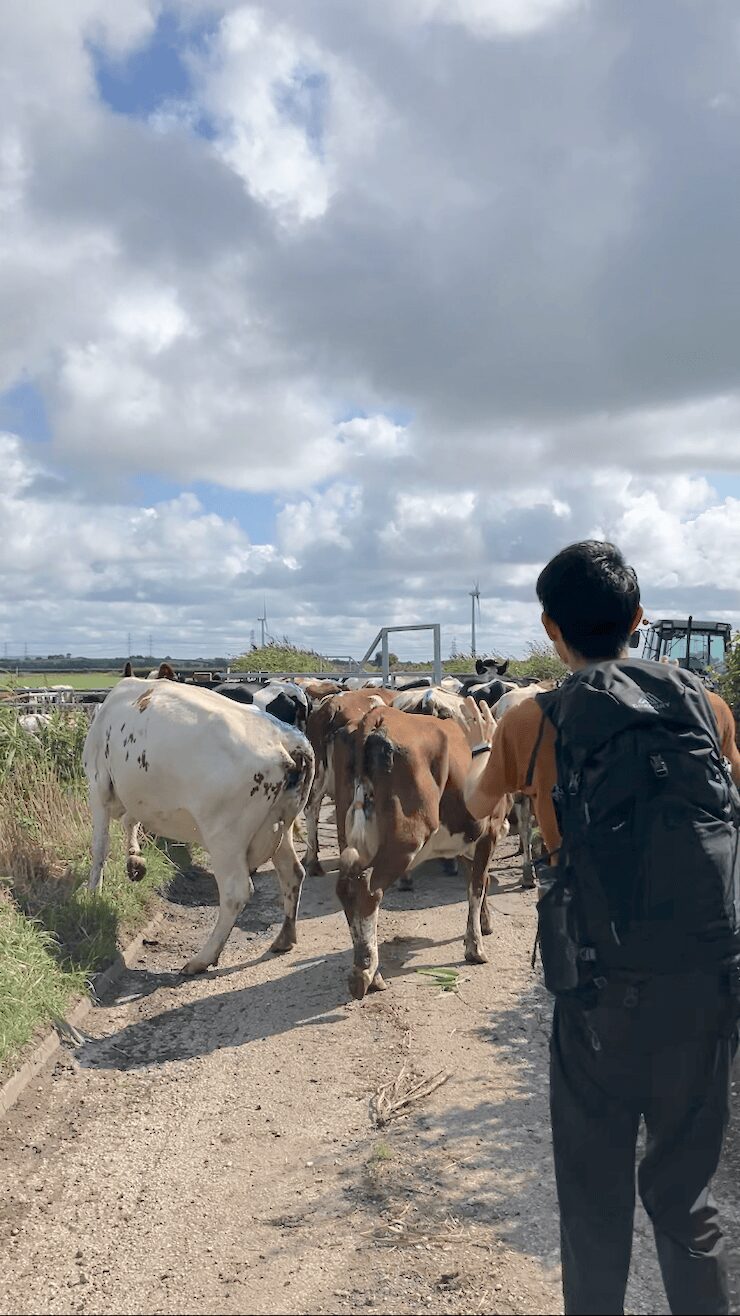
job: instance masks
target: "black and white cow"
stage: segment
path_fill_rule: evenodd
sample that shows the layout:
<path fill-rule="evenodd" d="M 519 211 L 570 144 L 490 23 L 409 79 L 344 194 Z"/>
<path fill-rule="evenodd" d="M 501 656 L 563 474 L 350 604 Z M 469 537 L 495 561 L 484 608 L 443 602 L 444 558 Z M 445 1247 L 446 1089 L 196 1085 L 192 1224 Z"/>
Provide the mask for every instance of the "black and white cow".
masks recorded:
<path fill-rule="evenodd" d="M 185 964 L 183 973 L 194 974 L 217 962 L 238 915 L 253 892 L 251 873 L 272 858 L 282 895 L 285 919 L 271 950 L 288 951 L 296 942 L 296 916 L 305 871 L 295 852 L 293 834 L 295 820 L 306 804 L 314 775 L 314 754 L 308 741 L 299 731 L 267 716 L 257 708 L 240 706 L 200 688 L 167 680 L 143 680 L 133 677 L 122 680 L 108 695 L 93 722 L 85 742 L 84 757 L 93 821 L 93 850 L 89 889 L 99 891 L 108 848 L 110 819 L 121 820 L 125 835 L 130 879 L 138 880 L 146 871 L 139 844 L 139 827 L 186 844 L 199 843 L 209 852 L 219 891 L 220 908 L 215 927 L 200 952 Z"/>
<path fill-rule="evenodd" d="M 308 697 L 302 687 L 292 682 L 271 681 L 263 685 L 256 682 L 246 682 L 226 681 L 214 687 L 214 692 L 243 705 L 253 705 L 281 721 L 305 733 L 311 705 Z"/>

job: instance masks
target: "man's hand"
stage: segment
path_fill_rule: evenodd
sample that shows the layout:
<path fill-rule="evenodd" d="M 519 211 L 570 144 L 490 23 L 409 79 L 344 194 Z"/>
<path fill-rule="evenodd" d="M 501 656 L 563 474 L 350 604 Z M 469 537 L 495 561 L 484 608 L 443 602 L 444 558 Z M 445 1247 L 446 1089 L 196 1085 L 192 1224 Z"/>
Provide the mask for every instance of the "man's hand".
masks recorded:
<path fill-rule="evenodd" d="M 466 734 L 469 746 L 471 750 L 478 745 L 483 744 L 492 745 L 496 729 L 496 724 L 490 706 L 485 703 L 479 705 L 471 695 L 464 700 L 464 714 L 467 725 Z"/>

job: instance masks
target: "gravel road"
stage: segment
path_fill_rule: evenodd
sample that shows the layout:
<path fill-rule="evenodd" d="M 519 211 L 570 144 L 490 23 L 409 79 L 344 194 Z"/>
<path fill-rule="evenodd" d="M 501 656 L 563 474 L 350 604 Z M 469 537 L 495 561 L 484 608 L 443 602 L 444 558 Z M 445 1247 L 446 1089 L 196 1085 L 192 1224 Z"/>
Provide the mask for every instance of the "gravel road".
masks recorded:
<path fill-rule="evenodd" d="M 461 955 L 465 916 L 462 881 L 431 867 L 418 875 L 414 894 L 391 892 L 381 914 L 381 964 L 390 989 L 363 1002 L 348 1001 L 349 938 L 330 876 L 307 880 L 296 952 L 275 958 L 266 949 L 281 917 L 270 870 L 257 874 L 255 896 L 226 947 L 219 970 L 185 982 L 173 972 L 199 944 L 214 914 L 215 885 L 199 871 L 177 879 L 156 938 L 121 982 L 115 997 L 85 1019 L 87 1042 L 34 1082 L 3 1122 L 0 1204 L 0 1311 L 4 1313 L 128 1313 L 561 1312 L 558 1239 L 547 1120 L 547 1043 L 550 1005 L 529 965 L 534 933 L 534 898 L 521 890 L 513 842 L 497 850 L 489 965 L 466 966 Z M 382 1129 L 371 1120 L 370 1098 L 405 1067 L 408 1076 L 452 1075 L 429 1097 Z M 639 1218 L 628 1311 L 666 1312 L 645 1219 Z M 738 1141 L 733 1139 L 717 1189 L 738 1238 Z M 442 993 L 418 968 L 444 965 L 460 969 L 458 991 Z"/>

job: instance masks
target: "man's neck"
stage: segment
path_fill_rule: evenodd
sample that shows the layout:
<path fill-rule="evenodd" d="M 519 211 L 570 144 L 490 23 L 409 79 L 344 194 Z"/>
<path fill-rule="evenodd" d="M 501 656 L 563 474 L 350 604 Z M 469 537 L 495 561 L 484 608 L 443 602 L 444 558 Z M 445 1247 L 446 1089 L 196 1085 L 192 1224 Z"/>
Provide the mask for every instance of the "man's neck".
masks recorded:
<path fill-rule="evenodd" d="M 616 661 L 625 661 L 628 657 L 628 651 L 626 648 L 616 656 L 588 658 L 570 651 L 568 665 L 571 672 L 576 672 L 582 670 L 587 667 L 601 663 Z"/>

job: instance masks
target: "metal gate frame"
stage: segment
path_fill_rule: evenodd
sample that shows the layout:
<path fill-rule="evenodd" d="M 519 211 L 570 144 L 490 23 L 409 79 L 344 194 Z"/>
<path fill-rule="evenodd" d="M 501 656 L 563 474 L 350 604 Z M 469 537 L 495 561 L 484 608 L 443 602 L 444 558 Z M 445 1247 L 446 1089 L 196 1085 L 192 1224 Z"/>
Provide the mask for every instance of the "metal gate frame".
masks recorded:
<path fill-rule="evenodd" d="M 388 634 L 393 633 L 430 630 L 434 632 L 433 672 L 435 684 L 439 684 L 442 679 L 441 638 L 441 626 L 438 622 L 433 624 L 423 624 L 383 627 L 376 636 L 361 661 L 360 665 L 363 669 L 379 643 L 381 644 L 383 685 L 387 687 L 390 683 L 390 672 Z"/>

